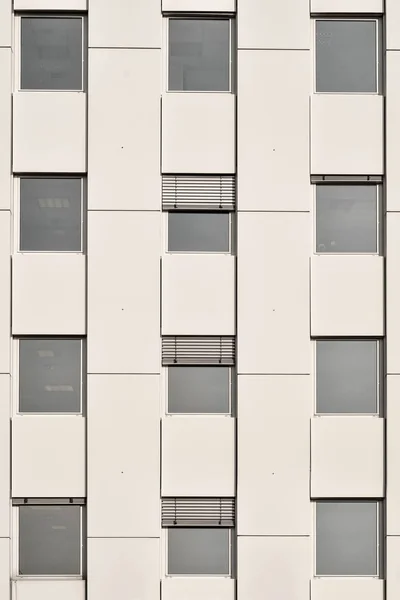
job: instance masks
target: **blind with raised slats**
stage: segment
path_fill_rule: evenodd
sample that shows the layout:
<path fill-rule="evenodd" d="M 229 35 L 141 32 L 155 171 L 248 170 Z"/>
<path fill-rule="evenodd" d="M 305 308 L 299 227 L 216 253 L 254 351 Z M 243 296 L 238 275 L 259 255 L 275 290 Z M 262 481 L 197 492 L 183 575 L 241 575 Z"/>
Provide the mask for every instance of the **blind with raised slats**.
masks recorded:
<path fill-rule="evenodd" d="M 235 498 L 178 498 L 170 497 L 162 499 L 162 527 L 191 527 L 195 526 L 214 527 L 235 527 Z"/>
<path fill-rule="evenodd" d="M 236 179 L 235 175 L 205 176 L 167 175 L 163 175 L 162 180 L 162 206 L 165 211 L 176 209 L 187 210 L 222 210 L 233 211 L 235 208 L 236 190 Z"/>
<path fill-rule="evenodd" d="M 231 336 L 164 336 L 162 339 L 162 365 L 214 365 L 218 364 L 223 365 L 235 365 L 235 337 Z"/>

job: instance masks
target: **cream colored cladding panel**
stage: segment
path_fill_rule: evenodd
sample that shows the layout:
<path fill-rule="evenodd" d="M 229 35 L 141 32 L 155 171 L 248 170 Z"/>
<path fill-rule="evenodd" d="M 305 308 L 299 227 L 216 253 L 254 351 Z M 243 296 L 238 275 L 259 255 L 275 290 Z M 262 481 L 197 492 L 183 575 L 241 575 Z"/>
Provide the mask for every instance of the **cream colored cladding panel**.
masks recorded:
<path fill-rule="evenodd" d="M 310 600 L 310 580 L 312 564 L 312 543 L 309 537 L 274 537 L 268 536 L 246 537 L 240 536 L 238 540 L 237 577 L 237 594 L 238 600 L 264 600 L 269 597 L 278 600 Z M 297 499 L 293 498 L 293 510 L 296 510 L 295 503 Z"/>
<path fill-rule="evenodd" d="M 10 536 L 10 492 L 9 488 L 10 482 L 10 386 L 10 376 L 3 373 L 0 377 L 0 397 L 1 401 L 0 406 L 0 538 Z M 0 571 L 0 598 L 4 598 L 1 592 L 2 586 L 1 569 Z"/>
<path fill-rule="evenodd" d="M 85 473 L 85 419 L 81 416 L 62 415 L 28 416 L 15 416 L 12 420 L 12 497 L 50 498 L 59 497 L 82 497 L 86 496 Z"/>
<path fill-rule="evenodd" d="M 0 5 L 0 47 L 11 47 L 12 27 L 12 0 L 1 0 Z M 2 79 L 2 85 L 5 84 L 6 80 Z"/>
<path fill-rule="evenodd" d="M 384 580 L 375 578 L 347 577 L 343 578 L 331 577 L 319 578 L 311 579 L 311 600 L 344 600 L 353 600 L 357 599 L 368 600 L 384 600 Z"/>
<path fill-rule="evenodd" d="M 38 10 L 57 11 L 87 11 L 87 0 L 14 0 L 14 10 L 30 10 L 34 11 Z"/>
<path fill-rule="evenodd" d="M 386 343 L 386 358 L 387 364 L 386 368 L 388 373 L 400 373 L 400 321 L 399 316 L 400 294 L 400 283 L 399 279 L 400 265 L 400 213 L 386 213 L 386 314 L 387 336 Z"/>
<path fill-rule="evenodd" d="M 238 0 L 238 49 L 244 48 L 255 49 L 310 49 L 310 15 L 309 0 Z M 263 73 L 259 73 L 257 77 L 263 77 Z"/>
<path fill-rule="evenodd" d="M 250 210 L 309 211 L 311 204 L 311 190 L 309 174 L 309 99 L 310 57 L 308 52 L 296 51 L 249 51 L 239 52 L 238 63 L 238 93 L 240 100 L 238 107 L 238 210 Z"/>
<path fill-rule="evenodd" d="M 400 3 L 396 0 L 386 0 L 385 13 L 386 11 L 386 48 L 389 50 L 396 50 L 400 49 Z"/>
<path fill-rule="evenodd" d="M 290 376 L 274 375 L 270 376 L 240 375 L 238 381 L 238 495 L 237 531 L 239 536 L 248 535 L 310 535 L 312 520 L 311 506 L 309 498 L 310 450 L 310 419 L 312 411 L 312 387 L 311 376 L 304 375 Z"/>
<path fill-rule="evenodd" d="M 314 256 L 311 260 L 311 336 L 384 336 L 384 260 L 381 256 L 367 255 L 343 255 L 341 256 Z"/>
<path fill-rule="evenodd" d="M 88 373 L 160 373 L 160 276 L 161 214 L 148 212 L 89 211 L 88 216 Z"/>
<path fill-rule="evenodd" d="M 55 580 L 47 579 L 37 580 L 21 579 L 12 581 L 12 600 L 85 600 L 85 590 L 86 582 L 77 580 Z"/>
<path fill-rule="evenodd" d="M 161 586 L 161 596 L 163 600 L 234 600 L 235 596 L 235 581 L 233 578 L 221 577 L 169 577 L 162 579 Z"/>
<path fill-rule="evenodd" d="M 10 600 L 10 539 L 6 538 L 1 538 L 0 541 L 0 596 L 2 600 Z"/>
<path fill-rule="evenodd" d="M 400 537 L 396 536 L 386 536 L 386 543 L 386 600 L 396 600 L 400 594 Z"/>
<path fill-rule="evenodd" d="M 159 50 L 103 49 L 90 49 L 89 53 L 88 138 L 88 209 L 127 210 L 160 210 L 161 201 L 160 154 L 160 102 L 161 54 Z M 105 118 L 105 114 L 112 115 L 112 118 Z"/>
<path fill-rule="evenodd" d="M 162 173 L 203 173 L 234 174 L 236 169 L 235 150 L 235 124 L 236 120 L 235 111 L 235 95 L 228 93 L 165 93 L 162 98 Z"/>
<path fill-rule="evenodd" d="M 160 597 L 160 539 L 128 538 L 88 538 L 87 563 L 88 587 L 87 600 L 120 600 L 124 599 L 155 600 Z M 118 506 L 114 506 L 114 510 L 118 510 Z M 129 503 L 131 496 L 126 499 Z M 139 488 L 136 493 L 141 493 Z"/>
<path fill-rule="evenodd" d="M 118 48 L 160 48 L 162 36 L 162 21 L 160 9 L 160 0 L 114 0 L 110 11 L 110 0 L 88 0 L 88 9 L 90 17 L 88 21 L 89 33 L 89 47 Z"/>
<path fill-rule="evenodd" d="M 383 109 L 384 101 L 382 96 L 374 95 L 350 95 L 314 94 L 311 98 L 311 173 L 323 175 L 342 175 L 383 174 Z"/>
<path fill-rule="evenodd" d="M 232 255 L 204 254 L 177 254 L 164 256 L 162 263 L 162 335 L 234 335 L 235 331 L 235 259 Z"/>
<path fill-rule="evenodd" d="M 162 496 L 175 496 L 222 497 L 235 495 L 235 420 L 229 417 L 205 417 L 196 415 L 189 417 L 172 416 L 164 418 L 162 422 Z"/>
<path fill-rule="evenodd" d="M 380 498 L 384 496 L 384 420 L 376 417 L 360 416 L 329 416 L 325 417 L 314 417 L 311 421 L 311 496 L 315 498 Z"/>
<path fill-rule="evenodd" d="M 88 375 L 88 386 L 88 533 L 88 537 L 158 537 L 160 528 L 160 395 L 158 375 Z"/>
<path fill-rule="evenodd" d="M 12 335 L 85 335 L 85 296 L 86 260 L 84 255 L 68 253 L 53 254 L 41 253 L 24 254 L 20 253 L 12 257 L 13 268 L 12 273 L 12 296 L 13 300 L 12 313 Z"/>
<path fill-rule="evenodd" d="M 236 0 L 162 0 L 162 10 L 168 12 L 176 11 L 177 12 L 207 12 L 211 13 L 215 12 L 230 13 L 236 11 Z"/>
<path fill-rule="evenodd" d="M 355 13 L 364 14 L 371 13 L 378 14 L 384 12 L 383 0 L 311 0 L 311 13 L 328 13 L 330 14 L 339 13 L 343 15 L 347 13 Z"/>
<path fill-rule="evenodd" d="M 400 211 L 400 174 L 398 158 L 400 153 L 400 114 L 398 109 L 400 104 L 400 52 L 386 52 L 386 84 L 387 88 L 386 103 L 386 205 L 388 211 Z M 399 31 L 400 29 L 400 2 L 399 5 Z M 387 31 L 389 27 L 389 19 L 387 19 Z M 400 33 L 399 35 L 399 48 L 400 46 Z"/>
<path fill-rule="evenodd" d="M 16 92 L 13 97 L 13 172 L 48 173 L 81 173 L 86 171 L 86 94 L 82 92 Z"/>
<path fill-rule="evenodd" d="M 11 250 L 11 220 L 9 211 L 0 211 L 0 276 L 1 284 L 0 307 L 0 373 L 10 373 L 10 346 L 11 342 L 10 338 L 11 320 L 10 304 L 11 292 L 11 260 L 10 256 Z"/>
<path fill-rule="evenodd" d="M 311 218 L 309 214 L 299 213 L 238 213 L 238 372 L 243 373 L 260 373 L 293 374 L 310 373 L 311 365 L 311 351 L 309 313 L 309 258 L 311 251 Z"/>
<path fill-rule="evenodd" d="M 399 467 L 400 445 L 400 438 L 399 434 L 400 424 L 400 405 L 399 401 L 400 393 L 400 375 L 388 375 L 386 379 L 386 401 L 387 405 L 386 434 L 386 525 L 387 535 L 400 535 L 400 471 Z"/>
<path fill-rule="evenodd" d="M 11 64 L 12 56 L 10 48 L 0 48 L 0 79 L 1 83 L 0 90 L 0 129 L 1 133 L 0 138 L 0 209 L 9 209 L 11 205 L 11 124 L 12 120 L 11 115 L 12 98 L 11 93 L 12 76 L 11 69 Z M 1 14 L 3 1 L 0 5 L 0 31 L 2 26 L 1 19 Z"/>

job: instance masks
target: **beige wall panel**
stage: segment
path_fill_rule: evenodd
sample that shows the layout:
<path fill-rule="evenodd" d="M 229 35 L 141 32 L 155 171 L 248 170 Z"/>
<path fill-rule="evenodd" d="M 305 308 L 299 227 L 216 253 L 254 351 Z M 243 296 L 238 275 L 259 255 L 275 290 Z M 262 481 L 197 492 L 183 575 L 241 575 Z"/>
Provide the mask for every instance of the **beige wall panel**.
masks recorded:
<path fill-rule="evenodd" d="M 264 0 L 239 0 L 238 15 L 238 48 L 287 49 L 308 49 L 310 45 L 310 17 L 309 0 Z M 258 77 L 263 77 L 260 72 Z"/>
<path fill-rule="evenodd" d="M 211 13 L 216 12 L 234 12 L 236 9 L 236 0 L 162 0 L 162 10 L 167 11 L 188 12 L 192 11 L 197 12 L 207 12 Z"/>
<path fill-rule="evenodd" d="M 159 375 L 88 375 L 88 537 L 159 537 L 160 521 L 160 396 Z"/>
<path fill-rule="evenodd" d="M 383 173 L 383 97 L 376 95 L 352 95 L 316 94 L 311 97 L 311 173 L 323 175 L 360 175 L 365 174 L 370 175 Z"/>
<path fill-rule="evenodd" d="M 310 580 L 312 564 L 312 547 L 310 538 L 302 537 L 238 537 L 238 565 L 237 596 L 239 600 L 264 600 L 269 597 L 278 600 L 310 600 Z"/>
<path fill-rule="evenodd" d="M 49 579 L 35 580 L 30 579 L 26 580 L 22 580 L 12 581 L 12 600 L 85 600 L 85 581 L 73 580 L 53 580 Z"/>
<path fill-rule="evenodd" d="M 134 539 L 124 538 L 114 539 L 110 538 L 102 539 L 88 539 L 88 589 L 87 600 L 120 600 L 124 599 L 155 600 L 160 599 L 160 574 L 159 570 L 160 556 L 160 539 Z"/>
<path fill-rule="evenodd" d="M 89 17 L 89 47 L 120 48 L 160 48 L 162 36 L 162 21 L 160 9 L 160 0 L 114 0 L 110 11 L 110 0 L 88 0 Z"/>
<path fill-rule="evenodd" d="M 388 211 L 400 211 L 400 177 L 399 162 L 398 158 L 400 153 L 400 114 L 398 109 L 400 104 L 400 52 L 386 52 L 386 119 L 386 207 Z M 386 21 L 387 31 L 391 28 L 389 17 Z M 398 3 L 399 7 L 399 31 L 400 29 L 400 3 Z M 400 46 L 400 33 L 399 35 L 399 48 Z"/>
<path fill-rule="evenodd" d="M 0 47 L 11 47 L 12 27 L 12 0 L 1 0 L 0 5 Z M 2 79 L 3 83 L 5 81 Z"/>
<path fill-rule="evenodd" d="M 159 50 L 93 49 L 89 51 L 88 138 L 88 209 L 127 210 L 160 210 L 161 201 L 160 152 L 160 107 L 161 55 Z M 112 114 L 112 118 L 103 118 L 107 113 Z"/>
<path fill-rule="evenodd" d="M 162 266 L 162 335 L 235 335 L 235 259 L 232 255 L 214 254 L 171 254 L 163 257 Z"/>
<path fill-rule="evenodd" d="M 311 0 L 311 13 L 339 13 L 343 14 L 350 13 L 361 13 L 359 14 L 375 13 L 375 14 L 384 12 L 383 0 Z"/>
<path fill-rule="evenodd" d="M 86 0 L 14 0 L 14 10 L 30 10 L 34 11 L 37 10 L 60 11 L 87 11 L 87 4 Z"/>
<path fill-rule="evenodd" d="M 162 173 L 206 173 L 230 174 L 236 171 L 235 149 L 235 95 L 227 93 L 168 93 L 163 95 L 162 102 Z"/>
<path fill-rule="evenodd" d="M 238 92 L 240 100 L 238 104 L 238 210 L 246 210 L 309 211 L 311 206 L 311 190 L 309 172 L 309 100 L 310 58 L 309 53 L 300 51 L 285 52 L 279 51 L 249 51 L 239 52 L 238 77 Z M 271 94 L 271 88 L 277 92 Z"/>
<path fill-rule="evenodd" d="M 398 600 L 400 593 L 400 537 L 396 536 L 387 536 L 386 541 L 386 600 Z"/>
<path fill-rule="evenodd" d="M 10 48 L 0 48 L 0 79 L 1 83 L 0 90 L 0 129 L 1 133 L 0 138 L 0 209 L 9 209 L 11 205 L 11 147 L 12 149 L 11 136 L 12 112 L 11 113 L 12 103 L 11 89 L 12 81 L 12 56 Z M 5 24 L 1 22 L 3 7 L 5 3 L 4 0 L 0 3 L 0 47 L 1 45 L 1 28 Z"/>
<path fill-rule="evenodd" d="M 340 256 L 313 256 L 311 260 L 311 336 L 382 336 L 384 332 L 384 259 L 378 256 L 370 255 L 345 255 Z"/>
<path fill-rule="evenodd" d="M 368 600 L 384 600 L 384 581 L 376 578 L 347 577 L 343 578 L 331 577 L 325 578 L 316 578 L 311 580 L 311 600 L 344 600 L 353 600 L 357 599 Z"/>
<path fill-rule="evenodd" d="M 387 535 L 400 535 L 400 471 L 399 467 L 400 445 L 400 437 L 399 433 L 400 427 L 400 375 L 389 375 L 386 379 L 386 400 L 387 404 L 386 435 L 386 527 Z"/>
<path fill-rule="evenodd" d="M 86 493 L 85 470 L 86 459 L 85 448 L 85 419 L 80 416 L 63 415 L 51 416 L 24 416 L 15 416 L 12 420 L 12 497 L 50 498 L 55 497 L 84 497 Z"/>
<path fill-rule="evenodd" d="M 160 373 L 160 274 L 161 218 L 160 214 L 147 212 L 90 211 L 88 220 L 88 373 Z"/>
<path fill-rule="evenodd" d="M 230 600 L 234 600 L 235 596 L 235 582 L 234 578 L 220 577 L 168 577 L 162 580 L 161 596 L 163 600 Z"/>
<path fill-rule="evenodd" d="M 314 417 L 311 421 L 311 496 L 315 498 L 380 498 L 384 496 L 384 420 L 376 417 L 360 416 L 330 416 L 326 417 Z"/>
<path fill-rule="evenodd" d="M 388 373 L 400 373 L 400 321 L 399 316 L 400 294 L 400 282 L 399 278 L 400 266 L 400 213 L 386 213 L 386 313 L 387 341 L 386 350 L 386 358 L 387 364 L 386 368 Z"/>
<path fill-rule="evenodd" d="M 10 344 L 11 314 L 10 310 L 11 300 L 11 260 L 10 256 L 11 252 L 11 220 L 9 211 L 0 211 L 0 278 L 1 284 L 0 307 L 0 373 L 10 373 Z"/>
<path fill-rule="evenodd" d="M 84 255 L 78 254 L 61 253 L 57 254 L 35 253 L 27 254 L 19 253 L 12 256 L 13 272 L 12 278 L 13 292 L 12 331 L 14 335 L 81 335 L 85 334 L 86 259 Z"/>
<path fill-rule="evenodd" d="M 201 497 L 214 496 L 235 496 L 235 420 L 229 417 L 221 417 L 217 416 L 205 417 L 196 415 L 191 417 L 184 417 L 176 416 L 163 418 L 162 426 L 162 496 L 197 496 Z"/>
<path fill-rule="evenodd" d="M 10 537 L 10 462 L 11 461 L 10 450 L 10 375 L 4 374 L 0 376 L 0 537 Z M 4 598 L 1 593 L 2 585 L 2 574 L 0 569 L 0 598 Z"/>
<path fill-rule="evenodd" d="M 0 596 L 2 600 L 10 600 L 10 539 L 6 538 L 1 538 L 0 541 Z"/>
<path fill-rule="evenodd" d="M 239 213 L 238 218 L 238 372 L 243 373 L 310 373 L 311 363 L 311 350 L 309 316 L 309 258 L 311 251 L 311 218 L 309 214 L 299 213 Z"/>
<path fill-rule="evenodd" d="M 17 92 L 13 97 L 13 172 L 62 173 L 86 172 L 86 94 L 81 92 L 29 92 Z"/>
<path fill-rule="evenodd" d="M 386 20 L 386 48 L 389 50 L 396 50 L 400 49 L 400 3 L 396 0 L 386 0 L 385 6 Z"/>
<path fill-rule="evenodd" d="M 237 527 L 238 535 L 310 535 L 312 522 L 311 504 L 309 499 L 310 473 L 310 419 L 312 411 L 312 385 L 311 376 L 300 375 L 296 376 L 246 376 L 240 375 L 238 379 L 238 523 Z"/>

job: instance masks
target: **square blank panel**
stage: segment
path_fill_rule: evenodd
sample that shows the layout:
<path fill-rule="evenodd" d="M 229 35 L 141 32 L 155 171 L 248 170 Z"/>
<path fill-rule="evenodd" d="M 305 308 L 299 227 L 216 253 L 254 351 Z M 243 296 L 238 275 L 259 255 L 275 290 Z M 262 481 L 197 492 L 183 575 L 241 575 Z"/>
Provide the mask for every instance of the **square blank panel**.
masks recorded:
<path fill-rule="evenodd" d="M 230 218 L 229 213 L 198 213 L 170 212 L 168 215 L 168 251 L 175 252 L 223 252 L 228 253 L 230 250 Z"/>
<path fill-rule="evenodd" d="M 377 502 L 316 502 L 316 576 L 378 576 Z"/>
<path fill-rule="evenodd" d="M 21 339 L 19 343 L 19 412 L 28 413 L 79 413 L 81 409 L 81 340 L 75 339 Z"/>
<path fill-rule="evenodd" d="M 210 528 L 170 528 L 168 531 L 168 575 L 230 575 L 230 537 L 228 529 Z"/>
<path fill-rule="evenodd" d="M 168 412 L 185 414 L 192 413 L 230 413 L 230 371 L 229 367 L 181 367 L 177 366 L 168 368 Z"/>
<path fill-rule="evenodd" d="M 321 253 L 376 253 L 378 249 L 377 228 L 378 217 L 377 200 L 377 187 L 372 185 L 316 185 L 316 252 Z"/>
<path fill-rule="evenodd" d="M 330 341 L 316 341 L 316 381 L 317 413 L 335 413 L 376 414 L 378 410 L 377 393 L 377 342 L 373 340 L 334 340 Z"/>
<path fill-rule="evenodd" d="M 20 506 L 19 511 L 19 575 L 79 575 L 81 571 L 81 510 L 79 506 Z"/>
<path fill-rule="evenodd" d="M 75 252 L 80 252 L 82 248 L 82 180 L 78 178 L 21 178 L 20 183 L 20 251 Z"/>
<path fill-rule="evenodd" d="M 213 20 L 209 19 L 169 19 L 169 91 L 229 91 L 230 87 L 230 21 L 226 19 Z"/>
<path fill-rule="evenodd" d="M 83 54 L 82 46 L 83 34 L 83 20 L 79 17 L 21 17 L 21 89 L 42 90 L 82 90 Z"/>
<path fill-rule="evenodd" d="M 377 64 L 377 22 L 372 20 L 316 20 L 316 92 L 329 93 L 376 93 L 378 89 Z"/>

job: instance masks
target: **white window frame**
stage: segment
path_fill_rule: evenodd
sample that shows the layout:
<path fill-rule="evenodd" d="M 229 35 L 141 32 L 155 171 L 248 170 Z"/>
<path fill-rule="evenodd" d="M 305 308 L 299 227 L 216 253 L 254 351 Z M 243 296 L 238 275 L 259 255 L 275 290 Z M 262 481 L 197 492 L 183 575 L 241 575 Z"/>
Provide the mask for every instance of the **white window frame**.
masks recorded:
<path fill-rule="evenodd" d="M 348 17 L 344 16 L 327 17 L 322 15 L 317 17 L 312 18 L 312 33 L 311 46 L 313 58 L 312 77 L 312 90 L 315 95 L 354 95 L 358 96 L 369 95 L 382 95 L 382 66 L 383 54 L 381 49 L 382 47 L 382 26 L 380 18 L 369 18 L 364 16 L 358 17 Z M 316 28 L 317 21 L 324 21 L 369 22 L 375 22 L 376 26 L 376 80 L 377 84 L 376 91 L 372 92 L 323 92 L 317 91 L 316 70 L 316 53 L 317 49 L 316 38 L 317 33 Z"/>
<path fill-rule="evenodd" d="M 383 509 L 382 502 L 378 500 L 354 499 L 345 498 L 347 499 L 330 499 L 325 501 L 321 499 L 313 501 L 313 526 L 314 530 L 313 555 L 313 573 L 315 579 L 326 578 L 332 579 L 339 578 L 347 579 L 351 578 L 366 579 L 381 579 L 382 563 L 382 556 L 381 531 L 383 518 Z M 376 518 L 377 538 L 376 559 L 377 557 L 376 571 L 376 575 L 344 575 L 340 574 L 336 575 L 317 574 L 317 503 L 323 504 L 327 502 L 340 504 L 341 502 L 346 503 L 352 502 L 360 504 L 368 502 L 376 504 Z"/>
<path fill-rule="evenodd" d="M 24 575 L 19 573 L 19 510 L 20 506 L 12 505 L 12 517 L 11 521 L 12 533 L 12 545 L 11 568 L 13 580 L 63 580 L 82 580 L 84 576 L 84 544 L 85 540 L 84 531 L 84 516 L 83 512 L 84 506 L 79 504 L 70 505 L 66 503 L 62 504 L 47 502 L 43 504 L 39 502 L 36 504 L 31 502 L 28 506 L 41 506 L 45 507 L 60 506 L 73 506 L 79 509 L 80 515 L 80 574 L 74 575 L 63 574 L 55 575 L 38 575 L 30 574 Z"/>
<path fill-rule="evenodd" d="M 30 12 L 23 13 L 15 17 L 14 38 L 14 69 L 14 91 L 19 93 L 46 92 L 58 93 L 69 92 L 82 93 L 86 91 L 86 43 L 87 37 L 85 16 L 79 13 L 65 13 L 55 14 L 48 11 L 36 12 Z M 22 41 L 21 22 L 22 18 L 49 18 L 53 19 L 57 18 L 62 19 L 81 18 L 82 26 L 82 60 L 81 83 L 81 88 L 77 90 L 63 89 L 49 89 L 45 88 L 31 89 L 21 88 L 21 64 L 22 56 L 21 47 Z"/>
<path fill-rule="evenodd" d="M 236 37 L 235 34 L 235 18 L 233 15 L 217 13 L 194 14 L 186 13 L 177 13 L 179 14 L 170 15 L 163 17 L 163 42 L 165 50 L 163 71 L 164 73 L 164 82 L 163 87 L 164 93 L 171 94 L 235 94 L 235 78 L 234 73 L 236 50 L 234 47 Z M 229 42 L 229 89 L 217 91 L 203 90 L 169 90 L 169 20 L 202 20 L 215 21 L 220 20 L 229 21 L 229 29 L 230 33 Z"/>
<path fill-rule="evenodd" d="M 82 255 L 85 251 L 85 221 L 86 207 L 85 184 L 85 178 L 81 175 L 65 175 L 61 174 L 51 175 L 45 175 L 36 174 L 32 175 L 14 176 L 13 194 L 14 198 L 13 207 L 13 214 L 14 224 L 13 222 L 14 251 L 23 254 L 38 254 L 57 255 L 61 254 L 74 255 Z M 50 251 L 40 250 L 20 250 L 21 209 L 21 186 L 20 184 L 22 179 L 79 179 L 81 184 L 81 205 L 80 234 L 80 250 L 69 251 L 61 250 L 63 251 L 55 250 Z"/>
<path fill-rule="evenodd" d="M 314 415 L 316 417 L 342 417 L 349 417 L 353 416 L 362 417 L 369 417 L 378 418 L 382 417 L 382 395 L 381 391 L 382 383 L 382 347 L 380 339 L 350 338 L 336 338 L 322 337 L 313 340 L 313 369 L 314 373 L 313 377 Z M 317 412 L 317 346 L 318 342 L 347 342 L 368 341 L 375 342 L 376 346 L 376 358 L 377 362 L 376 367 L 377 382 L 376 395 L 376 412 L 366 413 L 352 413 L 348 412 L 344 413 L 338 413 Z"/>
<path fill-rule="evenodd" d="M 177 210 L 175 211 L 166 211 L 162 213 L 164 222 L 163 228 L 164 234 L 164 253 L 167 255 L 223 255 L 230 256 L 234 254 L 234 212 L 230 211 L 218 210 L 213 211 L 211 210 L 199 210 L 195 211 L 183 210 Z M 202 251 L 198 250 L 194 251 L 172 251 L 168 249 L 169 221 L 169 213 L 190 214 L 198 215 L 205 214 L 224 214 L 228 216 L 229 240 L 229 251 Z"/>
<path fill-rule="evenodd" d="M 85 400 L 84 396 L 85 392 L 84 378 L 85 374 L 84 353 L 84 342 L 83 338 L 72 336 L 21 336 L 13 340 L 12 359 L 12 370 L 13 374 L 12 381 L 12 411 L 14 416 L 20 415 L 33 416 L 49 415 L 62 417 L 69 416 L 83 416 Z M 29 340 L 64 340 L 68 340 L 72 339 L 80 341 L 80 412 L 22 412 L 19 408 L 19 351 L 20 341 Z"/>
<path fill-rule="evenodd" d="M 328 182 L 313 183 L 313 209 L 314 213 L 313 218 L 314 231 L 313 240 L 313 253 L 318 256 L 333 255 L 342 256 L 349 255 L 369 255 L 380 256 L 382 253 L 382 208 L 383 202 L 382 183 L 376 182 L 353 181 L 349 182 L 343 181 L 326 181 Z M 376 195 L 376 212 L 377 216 L 376 227 L 376 236 L 377 243 L 375 252 L 328 252 L 319 252 L 317 248 L 317 190 L 319 186 L 322 187 L 327 185 L 336 187 L 345 186 L 356 186 L 375 187 Z"/>

